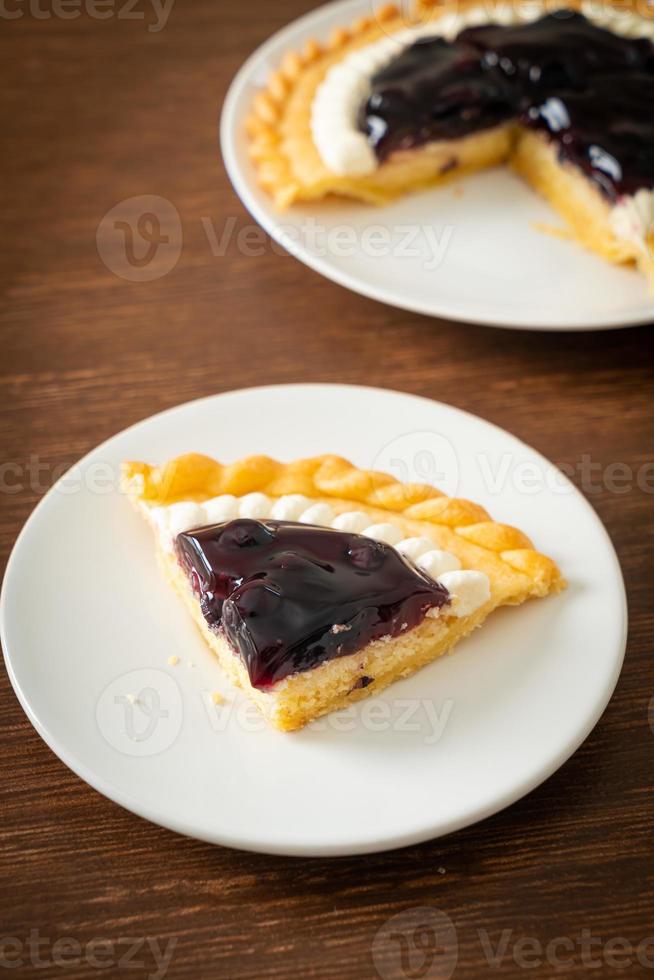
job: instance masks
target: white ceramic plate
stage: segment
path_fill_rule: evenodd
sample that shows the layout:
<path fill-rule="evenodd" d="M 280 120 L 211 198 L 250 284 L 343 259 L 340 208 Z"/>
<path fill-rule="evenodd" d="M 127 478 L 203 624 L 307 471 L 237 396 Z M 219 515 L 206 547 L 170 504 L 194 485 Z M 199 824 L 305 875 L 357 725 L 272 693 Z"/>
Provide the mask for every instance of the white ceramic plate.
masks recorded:
<path fill-rule="evenodd" d="M 559 330 L 598 329 L 653 322 L 654 301 L 643 278 L 632 269 L 614 268 L 574 244 L 537 230 L 538 224 L 561 228 L 561 222 L 552 210 L 507 169 L 496 169 L 466 179 L 454 185 L 410 195 L 389 206 L 377 208 L 350 202 L 304 205 L 280 213 L 257 184 L 254 166 L 248 156 L 244 125 L 253 97 L 287 51 L 298 49 L 308 37 L 326 38 L 333 27 L 343 25 L 371 11 L 371 0 L 346 0 L 316 9 L 273 36 L 250 57 L 234 79 L 224 105 L 221 124 L 222 153 L 229 176 L 242 202 L 268 234 L 311 268 L 347 288 L 384 303 L 429 315 L 504 327 Z"/>
<path fill-rule="evenodd" d="M 617 680 L 625 646 L 626 614 L 623 581 L 612 545 L 589 503 L 546 460 L 503 430 L 446 405 L 398 393 L 350 386 L 302 385 L 242 390 L 186 404 L 137 424 L 94 450 L 44 498 L 23 529 L 8 565 L 0 607 L 3 648 L 11 681 L 29 718 L 53 751 L 89 784 L 128 809 L 166 827 L 213 842 L 260 851 L 299 855 L 330 855 L 369 852 L 421 841 L 475 822 L 521 797 L 559 767 L 586 737 L 602 713 Z M 437 479 L 447 490 L 481 501 L 497 519 L 518 524 L 558 560 L 571 585 L 563 595 L 498 612 L 451 655 L 348 711 L 292 735 L 266 730 L 244 698 L 231 692 L 188 616 L 158 573 L 150 531 L 113 486 L 120 461 L 130 457 L 159 463 L 191 449 L 231 460 L 253 452 L 288 458 L 334 451 L 365 467 L 375 466 L 411 480 Z M 218 688 L 228 696 L 225 705 L 214 706 L 208 694 Z M 171 654 L 183 658 L 177 667 L 167 664 Z"/>

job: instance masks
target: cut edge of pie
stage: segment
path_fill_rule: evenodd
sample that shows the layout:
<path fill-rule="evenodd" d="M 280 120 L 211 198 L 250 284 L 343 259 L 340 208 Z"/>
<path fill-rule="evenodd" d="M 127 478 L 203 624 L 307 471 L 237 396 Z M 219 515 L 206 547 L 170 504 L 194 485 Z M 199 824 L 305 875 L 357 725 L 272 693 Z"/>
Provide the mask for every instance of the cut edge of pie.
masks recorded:
<path fill-rule="evenodd" d="M 419 0 L 411 16 L 391 2 L 345 27 L 336 29 L 324 43 L 311 38 L 300 51 L 288 52 L 263 89 L 255 96 L 246 123 L 250 156 L 256 168 L 257 180 L 281 210 L 297 202 L 318 200 L 333 195 L 352 198 L 374 205 L 385 204 L 408 192 L 449 183 L 471 173 L 508 163 L 535 191 L 548 201 L 566 223 L 568 236 L 611 263 L 636 265 L 654 289 L 654 227 L 646 229 L 643 236 L 617 235 L 612 220 L 612 205 L 573 163 L 559 161 L 556 149 L 546 137 L 508 122 L 455 140 L 442 140 L 394 154 L 366 176 L 342 176 L 331 171 L 323 161 L 314 142 L 311 123 L 314 94 L 330 68 L 353 51 L 417 23 L 433 22 L 453 11 L 460 13 L 480 6 L 490 15 L 495 7 L 506 7 L 506 0 Z M 631 11 L 645 22 L 653 16 L 645 13 L 639 0 L 606 0 L 606 7 L 623 13 Z M 542 14 L 565 7 L 580 11 L 582 0 L 538 0 Z M 515 0 L 515 5 L 529 6 L 529 0 Z"/>
<path fill-rule="evenodd" d="M 482 507 L 464 499 L 448 497 L 429 485 L 403 484 L 386 474 L 358 469 L 340 456 L 325 455 L 284 464 L 264 456 L 251 456 L 226 466 L 204 455 L 192 453 L 175 458 L 160 468 L 138 461 L 123 464 L 122 489 L 155 532 L 158 559 L 167 580 L 182 599 L 204 639 L 231 680 L 251 697 L 269 723 L 285 732 L 297 729 L 318 717 L 344 707 L 380 691 L 399 678 L 409 675 L 448 651 L 460 639 L 472 631 L 498 606 L 519 604 L 531 597 L 542 597 L 566 587 L 556 562 L 535 550 L 527 537 L 515 528 L 492 521 Z M 358 652 L 344 655 L 291 675 L 262 690 L 252 685 L 244 662 L 219 631 L 209 629 L 198 600 L 173 550 L 162 545 L 160 516 L 164 508 L 177 504 L 188 506 L 232 497 L 252 499 L 264 495 L 271 503 L 295 494 L 308 499 L 312 505 L 327 504 L 335 515 L 361 511 L 374 524 L 392 523 L 408 537 L 427 537 L 435 546 L 455 556 L 464 569 L 482 572 L 488 577 L 490 597 L 468 615 L 447 614 L 424 618 L 418 626 L 396 637 L 374 640 Z"/>

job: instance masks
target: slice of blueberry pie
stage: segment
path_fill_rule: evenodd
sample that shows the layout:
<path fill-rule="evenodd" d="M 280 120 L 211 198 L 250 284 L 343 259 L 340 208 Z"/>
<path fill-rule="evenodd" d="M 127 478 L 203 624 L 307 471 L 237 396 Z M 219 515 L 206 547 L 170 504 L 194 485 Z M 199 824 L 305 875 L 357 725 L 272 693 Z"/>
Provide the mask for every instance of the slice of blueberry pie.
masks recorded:
<path fill-rule="evenodd" d="M 301 53 L 290 52 L 255 99 L 246 125 L 259 180 L 280 207 L 335 194 L 382 205 L 405 192 L 441 183 L 496 164 L 508 163 L 559 212 L 575 239 L 614 263 L 635 263 L 654 282 L 654 13 L 650 4 L 635 0 L 450 0 L 421 0 L 409 13 L 390 4 L 321 40 L 309 42 Z"/>
<path fill-rule="evenodd" d="M 385 474 L 360 470 L 337 456 L 322 456 L 286 464 L 258 455 L 227 466 L 202 455 L 188 454 L 159 467 L 133 462 L 124 464 L 123 488 L 154 530 L 161 566 L 227 674 L 253 699 L 272 726 L 288 731 L 299 728 L 313 719 L 374 693 L 436 659 L 482 622 L 494 608 L 558 591 L 565 584 L 554 561 L 535 551 L 521 531 L 491 521 L 480 505 L 446 496 L 430 486 L 402 484 Z"/>

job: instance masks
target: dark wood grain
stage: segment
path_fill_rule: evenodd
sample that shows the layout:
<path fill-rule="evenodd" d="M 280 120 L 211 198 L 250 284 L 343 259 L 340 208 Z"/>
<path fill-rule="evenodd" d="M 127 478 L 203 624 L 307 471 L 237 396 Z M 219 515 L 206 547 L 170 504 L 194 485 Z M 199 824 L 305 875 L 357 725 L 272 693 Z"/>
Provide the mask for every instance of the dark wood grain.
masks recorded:
<path fill-rule="evenodd" d="M 394 914 L 426 905 L 446 912 L 459 932 L 458 980 L 476 980 L 490 975 L 550 977 L 557 972 L 551 962 L 529 969 L 514 960 L 517 938 L 576 940 L 587 930 L 604 942 L 622 936 L 635 946 L 654 932 L 654 863 L 652 855 L 654 733 L 647 716 L 653 685 L 654 498 L 652 488 L 654 344 L 651 328 L 583 335 L 530 334 L 456 325 L 392 310 L 345 292 L 267 245 L 260 256 L 247 256 L 232 242 L 223 256 L 212 255 L 202 218 L 219 230 L 232 218 L 238 231 L 251 223 L 227 182 L 216 145 L 217 118 L 229 80 L 246 55 L 274 30 L 312 6 L 309 0 L 177 1 L 163 30 L 148 31 L 152 10 L 139 0 L 145 21 L 118 16 L 119 2 L 108 19 L 35 16 L 49 7 L 6 2 L 23 16 L 1 22 L 3 230 L 0 240 L 2 319 L 0 425 L 3 459 L 25 468 L 34 457 L 43 463 L 46 484 L 94 445 L 129 424 L 183 400 L 246 385 L 304 380 L 368 383 L 436 397 L 503 425 L 556 461 L 577 467 L 584 453 L 600 464 L 625 463 L 637 474 L 650 466 L 650 487 L 616 494 L 604 485 L 589 495 L 615 541 L 627 580 L 631 625 L 626 665 L 611 705 L 586 743 L 555 776 L 521 802 L 480 825 L 423 846 L 361 859 L 291 860 L 234 852 L 175 836 L 132 816 L 93 791 L 64 767 L 33 731 L 1 673 L 2 916 L 0 936 L 22 943 L 24 964 L 8 976 L 145 976 L 155 971 L 153 957 L 140 951 L 141 967 L 77 965 L 35 967 L 25 956 L 30 929 L 49 939 L 71 937 L 78 942 L 144 937 L 175 942 L 169 978 L 225 977 L 234 980 L 300 977 L 351 980 L 378 976 L 371 953 L 376 932 Z M 152 282 L 130 282 L 112 273 L 97 255 L 96 230 L 105 213 L 126 197 L 155 194 L 172 201 L 182 219 L 184 248 L 174 271 Z M 41 494 L 31 487 L 0 495 L 0 546 L 4 563 L 20 527 Z M 650 975 L 644 962 L 619 971 L 605 953 L 594 970 L 577 947 L 565 976 Z M 494 946 L 508 929 L 508 950 L 499 970 L 492 970 L 484 956 L 483 929 Z M 387 964 L 382 980 L 440 973 L 410 973 Z M 11 959 L 17 946 L 2 947 Z"/>

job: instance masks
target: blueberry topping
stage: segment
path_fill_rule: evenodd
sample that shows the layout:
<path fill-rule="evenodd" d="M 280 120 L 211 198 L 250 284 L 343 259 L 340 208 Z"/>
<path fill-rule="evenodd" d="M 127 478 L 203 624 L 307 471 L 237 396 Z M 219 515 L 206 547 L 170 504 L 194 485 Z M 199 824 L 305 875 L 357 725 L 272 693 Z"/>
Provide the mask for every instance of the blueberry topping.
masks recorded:
<path fill-rule="evenodd" d="M 648 38 L 628 38 L 596 26 L 579 13 L 561 9 L 534 22 L 516 25 L 491 24 L 464 29 L 451 43 L 438 36 L 419 39 L 373 77 L 371 94 L 359 114 L 359 124 L 382 161 L 396 151 L 438 140 L 456 139 L 511 121 L 544 132 L 556 146 L 560 158 L 581 167 L 610 201 L 654 184 L 654 46 Z"/>
<path fill-rule="evenodd" d="M 241 519 L 184 532 L 175 540 L 178 559 L 199 599 L 203 615 L 211 628 L 221 631 L 246 666 L 252 685 L 263 689 L 298 671 L 306 671 L 326 661 L 360 651 L 373 640 L 395 636 L 421 623 L 429 609 L 442 607 L 451 600 L 446 589 L 413 566 L 391 546 L 356 534 L 290 522 Z M 366 686 L 372 679 L 361 677 L 357 686 Z"/>

